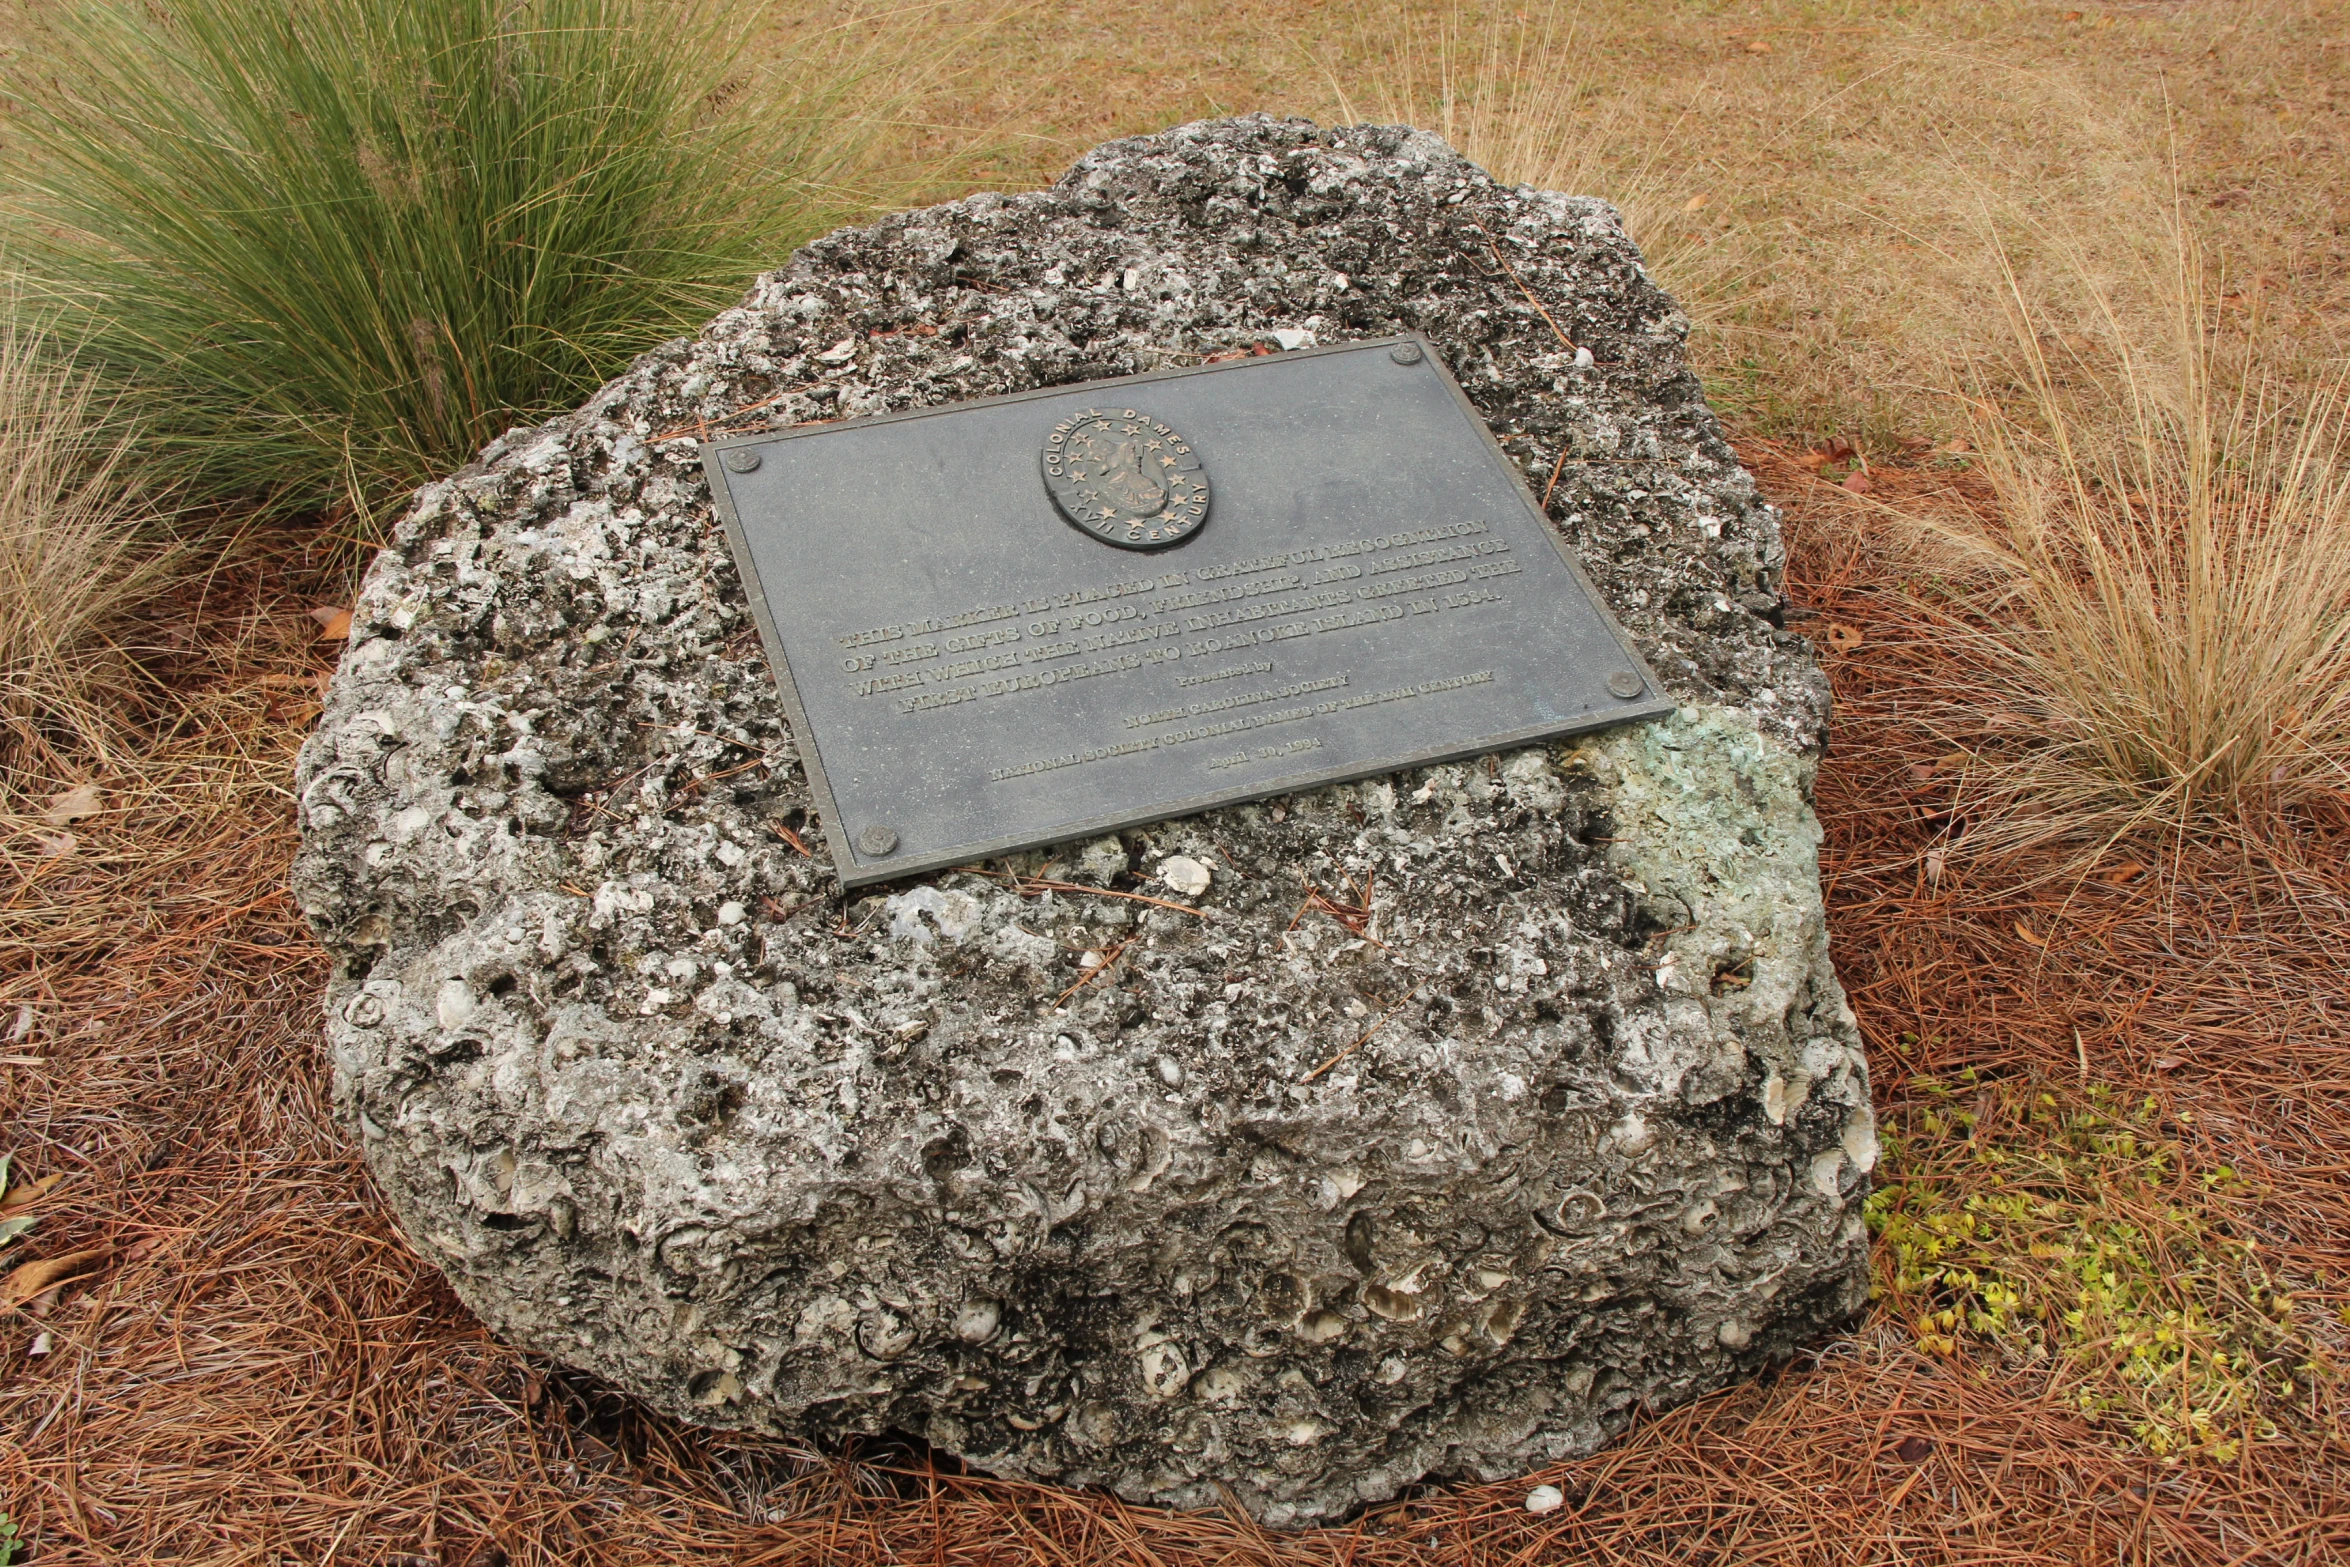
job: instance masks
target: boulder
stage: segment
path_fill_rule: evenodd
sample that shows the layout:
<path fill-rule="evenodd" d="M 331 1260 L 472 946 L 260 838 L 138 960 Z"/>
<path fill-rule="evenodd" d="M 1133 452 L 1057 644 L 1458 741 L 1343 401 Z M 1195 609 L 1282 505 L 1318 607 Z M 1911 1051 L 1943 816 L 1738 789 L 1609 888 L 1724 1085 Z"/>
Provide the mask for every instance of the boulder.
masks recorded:
<path fill-rule="evenodd" d="M 811 243 L 700 334 L 653 350 L 573 414 L 509 434 L 419 497 L 369 572 L 324 716 L 300 763 L 299 901 L 335 964 L 326 1010 L 336 1098 L 403 1229 L 494 1332 L 696 1422 L 821 1438 L 896 1429 L 994 1470 L 1184 1506 L 1238 1500 L 1275 1526 L 1336 1518 L 1429 1476 L 1501 1476 L 1595 1448 L 1634 1417 L 1762 1369 L 1846 1320 L 1865 1297 L 1863 1193 L 1876 1148 L 1859 1039 L 1828 958 L 1810 790 L 1829 694 L 1805 641 L 1780 629 L 1781 536 L 1683 363 L 1685 323 L 1604 203 L 1498 184 L 1424 132 L 1256 118 L 1203 123 L 1095 149 L 1050 190 L 911 211 Z M 1681 705 L 1676 716 L 1551 745 L 1296 795 L 845 897 L 818 852 L 805 780 L 696 456 L 699 436 L 873 413 L 1410 329 L 1430 337 Z"/>

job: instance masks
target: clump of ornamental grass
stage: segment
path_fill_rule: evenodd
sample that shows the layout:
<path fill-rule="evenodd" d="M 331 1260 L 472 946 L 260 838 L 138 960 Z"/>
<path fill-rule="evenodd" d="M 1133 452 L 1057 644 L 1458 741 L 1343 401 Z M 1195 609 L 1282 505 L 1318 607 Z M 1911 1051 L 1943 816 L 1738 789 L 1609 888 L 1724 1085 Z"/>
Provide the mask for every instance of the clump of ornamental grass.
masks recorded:
<path fill-rule="evenodd" d="M 91 0 L 52 18 L 45 55 L 10 109 L 19 132 L 12 215 L 22 263 L 112 384 L 134 394 L 148 431 L 141 453 L 209 495 L 294 510 L 346 502 L 366 519 L 413 485 L 456 466 L 505 428 L 565 406 L 639 352 L 733 302 L 751 277 L 859 201 L 890 133 L 883 110 L 927 77 L 907 28 L 853 25 L 804 39 L 788 77 L 753 68 L 720 0 L 215 0 L 165 7 L 124 0 Z"/>
<path fill-rule="evenodd" d="M 1558 14 L 1492 13 L 1474 36 L 1456 9 L 1427 17 L 1400 8 L 1367 10 L 1358 43 L 1370 61 L 1370 81 L 1354 94 L 1331 72 L 1337 111 L 1346 120 L 1413 124 L 1429 130 L 1505 184 L 1604 198 L 1617 208 L 1652 275 L 1694 317 L 1702 319 L 1726 301 L 1729 270 L 1689 218 L 1707 203 L 1703 194 L 1686 197 L 1670 189 L 1670 176 L 1658 166 L 1662 140 L 1628 135 L 1615 113 L 1597 104 L 1572 23 L 1562 25 Z M 1617 169 L 1609 150 L 1637 139 L 1649 145 L 1644 159 L 1628 172 Z"/>
<path fill-rule="evenodd" d="M 2039 318 L 2007 275 L 2017 349 L 2010 409 L 1978 398 L 1975 445 L 1997 506 L 1973 517 L 1930 525 L 1992 576 L 1981 614 L 1962 629 L 2001 696 L 2034 738 L 1975 770 L 1976 842 L 1996 850 L 2066 842 L 2094 853 L 2136 832 L 2201 833 L 2273 825 L 2299 811 L 2334 818 L 2350 803 L 2350 400 L 2339 385 L 2296 392 L 2249 375 L 2223 379 L 2202 261 L 2179 229 L 2175 268 L 2162 287 L 2152 329 L 2090 284 L 2103 352 L 2081 352 Z"/>
<path fill-rule="evenodd" d="M 0 756 L 49 774 L 70 755 L 83 763 L 107 754 L 124 699 L 137 697 L 138 668 L 118 640 L 131 614 L 169 579 L 175 556 L 160 536 L 158 511 L 128 481 L 134 437 L 93 379 L 59 354 L 52 339 L 8 297 L 0 297 Z"/>

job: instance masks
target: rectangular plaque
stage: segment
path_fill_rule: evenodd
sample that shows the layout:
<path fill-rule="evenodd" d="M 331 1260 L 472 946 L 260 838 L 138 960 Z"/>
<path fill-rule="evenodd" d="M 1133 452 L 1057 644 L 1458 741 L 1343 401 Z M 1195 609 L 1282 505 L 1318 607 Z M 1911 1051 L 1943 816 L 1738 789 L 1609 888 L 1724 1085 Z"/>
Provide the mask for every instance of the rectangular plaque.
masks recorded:
<path fill-rule="evenodd" d="M 1672 709 L 1475 411 L 1419 337 L 1354 343 L 708 442 L 704 460 L 845 885 L 882 881 L 1271 795 L 1492 751 Z"/>

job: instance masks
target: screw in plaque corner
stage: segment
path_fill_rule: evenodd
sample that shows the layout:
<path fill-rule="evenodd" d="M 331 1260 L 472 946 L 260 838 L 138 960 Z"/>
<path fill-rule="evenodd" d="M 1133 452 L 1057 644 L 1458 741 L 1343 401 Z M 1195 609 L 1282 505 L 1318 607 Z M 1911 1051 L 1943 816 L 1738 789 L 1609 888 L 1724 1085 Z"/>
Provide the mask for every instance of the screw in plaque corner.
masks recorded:
<path fill-rule="evenodd" d="M 1423 357 L 1423 351 L 1416 342 L 1406 341 L 1391 348 L 1389 356 L 1393 361 L 1401 365 L 1411 365 L 1419 363 Z"/>
<path fill-rule="evenodd" d="M 745 447 L 727 449 L 722 458 L 722 464 L 728 471 L 739 474 L 751 473 L 761 466 L 762 458 L 757 450 Z"/>
<path fill-rule="evenodd" d="M 1637 672 L 1627 669 L 1620 669 L 1610 674 L 1606 681 L 1607 689 L 1616 697 L 1627 700 L 1639 697 L 1646 689 L 1644 680 Z"/>
<path fill-rule="evenodd" d="M 900 843 L 899 833 L 885 826 L 875 825 L 862 829 L 855 840 L 858 851 L 863 855 L 870 858 L 886 857 L 894 852 Z"/>

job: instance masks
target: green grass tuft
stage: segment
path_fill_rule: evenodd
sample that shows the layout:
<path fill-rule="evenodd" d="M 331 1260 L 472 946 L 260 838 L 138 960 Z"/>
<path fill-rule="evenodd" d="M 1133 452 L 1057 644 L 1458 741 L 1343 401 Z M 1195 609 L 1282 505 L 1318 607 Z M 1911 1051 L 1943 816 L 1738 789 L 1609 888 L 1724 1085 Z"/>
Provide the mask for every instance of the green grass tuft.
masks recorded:
<path fill-rule="evenodd" d="M 694 326 L 844 210 L 843 190 L 878 139 L 878 121 L 847 101 L 886 64 L 861 32 L 795 85 L 762 80 L 744 64 L 725 11 L 701 0 L 214 0 L 170 8 L 100 0 L 57 17 L 51 56 L 12 109 L 27 152 L 13 175 L 13 240 L 28 276 L 102 373 L 137 393 L 146 455 L 204 495 L 295 510 L 349 502 L 368 520 L 410 487 L 459 465 L 506 426 L 562 407 L 663 337 Z"/>

